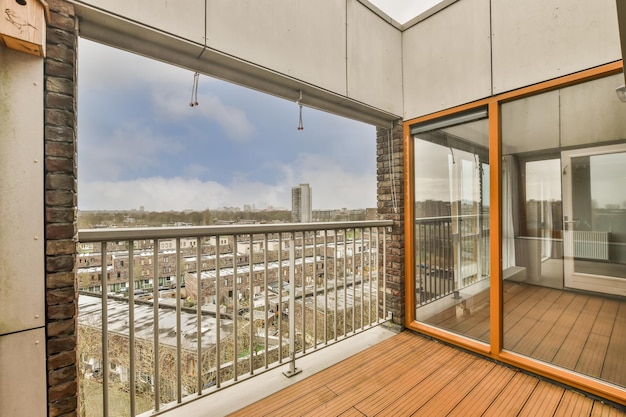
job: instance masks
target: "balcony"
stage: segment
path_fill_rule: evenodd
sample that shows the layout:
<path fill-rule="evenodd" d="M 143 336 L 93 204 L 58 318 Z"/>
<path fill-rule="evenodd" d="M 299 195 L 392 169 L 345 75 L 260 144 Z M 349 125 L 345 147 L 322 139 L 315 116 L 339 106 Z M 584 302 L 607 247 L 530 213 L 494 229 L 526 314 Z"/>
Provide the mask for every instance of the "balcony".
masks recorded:
<path fill-rule="evenodd" d="M 162 415 L 168 417 L 218 415 L 293 415 L 297 403 L 297 415 L 533 415 L 626 415 L 621 405 L 605 403 L 537 377 L 406 331 L 397 334 L 379 324 L 387 322 L 385 260 L 388 220 L 363 222 L 134 229 L 81 230 L 78 274 L 80 285 L 79 343 L 82 408 L 89 415 Z M 505 345 L 527 356 L 623 386 L 623 313 L 626 302 L 504 280 L 504 300 L 511 308 L 505 316 Z M 420 308 L 431 309 L 427 324 L 482 340 L 488 339 L 489 317 L 487 307 L 459 315 L 455 291 L 484 286 L 482 280 L 441 284 L 460 275 L 458 262 L 449 261 L 450 272 L 420 269 L 418 277 L 431 291 L 421 291 Z M 418 222 L 422 251 L 415 256 L 428 265 L 432 255 L 445 260 L 454 253 L 447 248 L 455 239 L 468 253 L 483 250 L 471 233 L 458 240 L 452 232 L 451 217 Z M 588 347 L 582 342 L 604 328 L 608 334 L 605 344 Z M 489 293 L 486 288 L 465 301 L 474 307 L 489 303 Z M 593 304 L 608 303 L 613 315 L 600 314 L 591 321 Z M 481 256 L 464 258 L 478 260 L 479 277 L 487 275 L 488 264 Z M 488 239 L 489 230 L 480 226 L 480 237 Z"/>
<path fill-rule="evenodd" d="M 392 221 L 364 221 L 360 222 L 302 224 L 81 230 L 77 272 L 79 284 L 79 348 L 82 409 L 89 415 L 130 415 L 162 413 L 179 407 L 279 367 L 289 378 L 300 373 L 298 362 L 310 354 L 334 344 L 347 344 L 352 337 L 364 333 L 387 321 L 385 268 L 386 230 Z"/>

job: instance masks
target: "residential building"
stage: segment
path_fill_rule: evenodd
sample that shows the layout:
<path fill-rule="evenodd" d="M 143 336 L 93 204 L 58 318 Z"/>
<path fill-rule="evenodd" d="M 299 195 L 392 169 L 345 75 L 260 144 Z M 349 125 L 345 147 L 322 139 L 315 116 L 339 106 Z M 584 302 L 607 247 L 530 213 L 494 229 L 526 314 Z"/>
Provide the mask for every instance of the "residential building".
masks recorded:
<path fill-rule="evenodd" d="M 297 222 L 306 223 L 311 222 L 313 218 L 312 213 L 312 190 L 309 186 L 309 184 L 299 184 L 298 186 L 292 187 L 292 221 Z"/>
<path fill-rule="evenodd" d="M 46 34 L 38 48 L 4 37 L 0 49 L 0 196 L 0 405 L 3 414 L 14 416 L 71 416 L 79 413 L 77 337 L 78 290 L 76 281 L 77 139 L 77 36 L 87 38 L 376 126 L 378 218 L 393 223 L 385 227 L 385 316 L 408 332 L 417 332 L 618 405 L 626 405 L 624 318 L 626 292 L 623 187 L 626 135 L 623 58 L 626 47 L 626 6 L 623 0 L 446 0 L 403 25 L 393 20 L 365 0 L 270 2 L 229 2 L 197 1 L 187 7 L 167 2 L 49 0 L 45 2 L 9 2 L 11 7 L 32 7 L 33 20 L 26 25 L 2 18 L 0 33 L 10 27 Z M 420 365 L 402 357 L 404 369 Z M 444 202 L 435 208 L 427 201 Z M 28 386 L 28 401 L 21 395 Z"/>

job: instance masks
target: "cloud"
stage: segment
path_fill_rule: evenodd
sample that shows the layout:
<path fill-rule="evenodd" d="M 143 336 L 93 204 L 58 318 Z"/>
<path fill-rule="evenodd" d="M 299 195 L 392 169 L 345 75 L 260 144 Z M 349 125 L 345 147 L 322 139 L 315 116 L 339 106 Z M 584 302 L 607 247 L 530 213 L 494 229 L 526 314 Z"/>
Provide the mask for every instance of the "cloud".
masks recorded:
<path fill-rule="evenodd" d="M 199 121 L 210 121 L 218 125 L 226 136 L 236 140 L 246 140 L 251 138 L 254 128 L 244 111 L 240 108 L 223 103 L 220 98 L 212 94 L 204 92 L 198 94 L 198 106 L 190 107 L 191 93 L 187 94 L 180 90 L 159 87 L 152 89 L 152 102 L 155 113 L 154 117 L 164 121 L 169 121 L 183 124 L 188 123 L 195 123 Z"/>
<path fill-rule="evenodd" d="M 79 172 L 80 176 L 89 180 L 97 178 L 120 179 L 131 175 L 136 176 L 159 167 L 163 160 L 168 155 L 174 154 L 182 151 L 184 146 L 179 142 L 171 141 L 155 132 L 148 125 L 132 122 L 114 128 L 110 135 L 102 137 L 97 140 L 85 143 L 89 146 L 79 146 Z"/>
<path fill-rule="evenodd" d="M 183 168 L 184 178 L 197 178 L 201 177 L 211 171 L 209 169 L 206 165 L 197 164 L 194 163 L 187 165 Z"/>

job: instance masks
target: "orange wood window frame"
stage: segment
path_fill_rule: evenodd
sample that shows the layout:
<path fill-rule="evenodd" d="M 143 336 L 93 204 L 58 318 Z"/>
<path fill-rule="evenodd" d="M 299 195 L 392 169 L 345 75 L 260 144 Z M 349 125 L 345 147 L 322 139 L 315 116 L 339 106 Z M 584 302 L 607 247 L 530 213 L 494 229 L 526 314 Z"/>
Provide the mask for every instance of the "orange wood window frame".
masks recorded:
<path fill-rule="evenodd" d="M 615 62 L 497 95 L 418 118 L 405 121 L 403 127 L 404 140 L 405 204 L 405 326 L 409 329 L 420 332 L 444 341 L 565 384 L 626 406 L 626 393 L 622 388 L 518 354 L 503 350 L 503 306 L 501 268 L 502 252 L 501 217 L 501 133 L 500 104 L 507 102 L 615 74 L 623 71 L 623 60 Z M 415 320 L 415 278 L 414 246 L 415 242 L 414 229 L 414 149 L 409 127 L 415 124 L 436 119 L 468 110 L 486 106 L 488 110 L 489 138 L 490 190 L 490 272 L 490 343 L 486 344 Z"/>

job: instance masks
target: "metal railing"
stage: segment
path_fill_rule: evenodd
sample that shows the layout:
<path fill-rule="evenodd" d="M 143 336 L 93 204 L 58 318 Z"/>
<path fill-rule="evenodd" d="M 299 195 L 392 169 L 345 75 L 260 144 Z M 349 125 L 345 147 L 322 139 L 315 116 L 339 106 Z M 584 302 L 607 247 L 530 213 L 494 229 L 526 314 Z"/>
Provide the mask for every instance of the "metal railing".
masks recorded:
<path fill-rule="evenodd" d="M 461 290 L 489 276 L 489 241 L 488 216 L 484 214 L 419 218 L 415 219 L 416 303 L 418 307 L 432 302 L 449 295 L 456 295 Z"/>
<path fill-rule="evenodd" d="M 159 412 L 231 385 L 258 373 L 288 364 L 287 377 L 297 373 L 296 358 L 386 321 L 385 282 L 385 257 L 386 229 L 392 221 L 361 221 L 357 222 L 118 229 L 79 230 L 79 256 L 90 262 L 78 262 L 79 302 L 79 348 L 83 409 L 105 416 L 121 414 L 133 416 L 146 411 Z"/>

